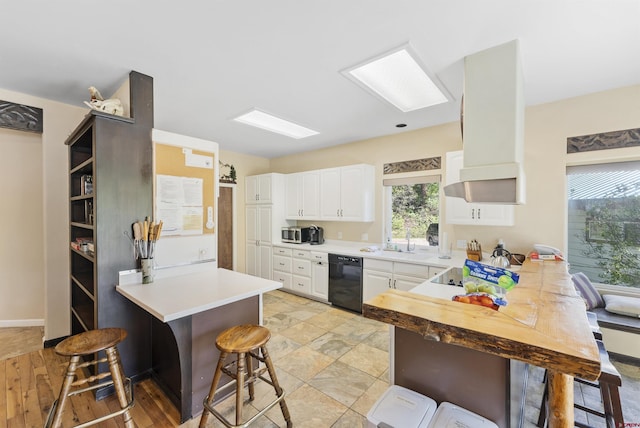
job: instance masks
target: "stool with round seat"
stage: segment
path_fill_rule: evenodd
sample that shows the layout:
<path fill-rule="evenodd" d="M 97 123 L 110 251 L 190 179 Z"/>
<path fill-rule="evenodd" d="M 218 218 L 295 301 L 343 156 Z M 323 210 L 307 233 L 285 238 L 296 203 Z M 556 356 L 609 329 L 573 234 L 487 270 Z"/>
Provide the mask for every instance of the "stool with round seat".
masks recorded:
<path fill-rule="evenodd" d="M 57 344 L 55 348 L 56 353 L 60 355 L 70 357 L 70 360 L 58 399 L 54 402 L 45 426 L 57 428 L 62 426 L 62 416 L 69 397 L 81 393 L 113 385 L 121 409 L 76 426 L 76 428 L 90 426 L 123 414 L 125 428 L 135 428 L 134 422 L 131 417 L 130 410 L 133 405 L 133 392 L 130 379 L 124 377 L 119 355 L 116 345 L 123 341 L 128 333 L 122 328 L 106 328 L 84 332 L 70 337 Z M 78 379 L 77 370 L 107 362 L 110 370 L 84 378 Z M 81 362 L 84 357 L 91 356 L 103 351 L 107 357 Z M 104 379 L 110 377 L 109 381 L 86 387 L 84 385 Z M 124 384 L 126 380 L 128 387 L 127 389 Z"/>
<path fill-rule="evenodd" d="M 271 334 L 267 328 L 256 325 L 243 325 L 232 327 L 220 333 L 216 339 L 216 346 L 220 352 L 220 354 L 209 393 L 202 402 L 204 407 L 199 426 L 203 428 L 207 425 L 209 414 L 212 414 L 227 427 L 232 428 L 248 426 L 274 406 L 279 404 L 288 428 L 292 426 L 290 415 L 284 399 L 284 392 L 278 382 L 274 368 L 265 345 L 269 341 Z M 277 398 L 246 422 L 242 422 L 242 411 L 244 387 L 248 387 L 250 401 L 254 400 L 254 382 L 260 379 L 273 386 Z M 235 425 L 230 422 L 214 408 L 215 395 L 233 385 L 236 385 L 236 416 Z M 219 388 L 218 387 L 222 372 L 235 380 Z M 263 363 L 265 367 L 253 370 L 253 358 Z M 229 354 L 237 354 L 237 359 L 225 365 L 225 361 Z M 266 379 L 263 375 L 266 370 L 269 375 L 270 379 Z M 230 368 L 234 365 L 236 366 L 235 371 Z"/>

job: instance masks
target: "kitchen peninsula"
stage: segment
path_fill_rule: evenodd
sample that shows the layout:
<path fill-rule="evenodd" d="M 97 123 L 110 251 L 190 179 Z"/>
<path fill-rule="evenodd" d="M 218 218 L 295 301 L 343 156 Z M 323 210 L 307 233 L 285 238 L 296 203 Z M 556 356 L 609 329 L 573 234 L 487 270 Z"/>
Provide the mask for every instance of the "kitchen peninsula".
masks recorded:
<path fill-rule="evenodd" d="M 141 285 L 140 272 L 132 271 L 121 273 L 117 291 L 152 315 L 152 375 L 180 411 L 182 423 L 202 411 L 202 401 L 208 393 L 219 352 L 215 346 L 215 339 L 220 332 L 232 326 L 249 323 L 262 324 L 262 294 L 282 287 L 281 283 L 215 267 L 215 262 L 158 270 L 154 283 Z"/>
<path fill-rule="evenodd" d="M 550 408 L 549 427 L 573 427 L 573 376 L 594 380 L 599 376 L 600 364 L 598 349 L 587 320 L 583 301 L 575 292 L 564 262 L 547 261 L 534 262 L 527 260 L 519 272 L 521 281 L 507 296 L 509 304 L 497 311 L 487 308 L 409 292 L 388 290 L 363 304 L 363 316 L 394 325 L 394 345 L 391 370 L 395 383 L 431 397 L 438 402 L 450 401 L 494 421 L 502 428 L 515 426 L 520 415 L 516 403 L 510 403 L 523 385 L 514 376 L 522 376 L 523 370 L 513 372 L 513 365 L 528 363 L 548 369 L 550 392 Z"/>

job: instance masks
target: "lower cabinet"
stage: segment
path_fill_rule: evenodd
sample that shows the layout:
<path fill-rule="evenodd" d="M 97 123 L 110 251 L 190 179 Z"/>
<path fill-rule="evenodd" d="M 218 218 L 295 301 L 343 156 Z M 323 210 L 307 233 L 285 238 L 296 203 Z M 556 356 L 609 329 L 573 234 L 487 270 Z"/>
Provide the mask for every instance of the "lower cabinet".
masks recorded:
<path fill-rule="evenodd" d="M 409 291 L 416 286 L 421 284 L 431 277 L 444 270 L 443 268 L 433 267 L 426 265 L 402 262 L 395 262 L 383 260 L 369 259 L 365 258 L 363 262 L 363 301 L 369 300 L 388 289 L 396 289 L 405 291 Z"/>
<path fill-rule="evenodd" d="M 328 253 L 313 251 L 305 249 L 295 249 L 273 246 L 273 270 L 272 279 L 281 282 L 285 291 L 291 291 L 297 294 L 323 301 L 328 301 Z"/>
<path fill-rule="evenodd" d="M 323 301 L 328 301 L 328 279 L 329 275 L 328 254 L 323 252 L 311 251 L 311 295 L 316 298 Z"/>

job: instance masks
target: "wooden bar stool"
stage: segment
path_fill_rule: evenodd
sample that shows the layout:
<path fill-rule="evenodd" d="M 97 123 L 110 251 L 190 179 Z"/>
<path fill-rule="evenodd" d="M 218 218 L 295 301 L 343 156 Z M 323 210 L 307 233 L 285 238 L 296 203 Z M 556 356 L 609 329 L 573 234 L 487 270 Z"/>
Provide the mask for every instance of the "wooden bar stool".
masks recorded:
<path fill-rule="evenodd" d="M 596 409 L 589 408 L 583 405 L 574 404 L 574 408 L 578 409 L 605 419 L 606 426 L 609 428 L 620 428 L 625 426 L 620 399 L 619 388 L 621 385 L 621 377 L 614 365 L 610 362 L 608 354 L 601 340 L 596 340 L 599 349 L 601 364 L 601 374 L 597 381 L 593 382 L 578 378 L 574 378 L 575 382 L 594 387 L 599 388 L 603 407 L 603 411 Z M 546 426 L 547 418 L 548 384 L 545 383 L 545 388 L 543 394 L 537 426 L 542 427 Z M 575 426 L 583 428 L 590 428 L 590 426 L 579 422 L 575 422 Z"/>
<path fill-rule="evenodd" d="M 284 392 L 278 382 L 274 368 L 265 345 L 270 339 L 270 331 L 265 327 L 254 325 L 242 325 L 232 327 L 220 333 L 216 339 L 216 346 L 220 352 L 220 354 L 209 394 L 203 401 L 204 407 L 199 426 L 203 428 L 207 425 L 210 412 L 228 428 L 247 427 L 274 406 L 279 404 L 288 428 L 292 426 L 290 415 L 284 399 Z M 250 402 L 254 399 L 254 383 L 258 378 L 275 387 L 276 399 L 247 421 L 242 423 L 242 412 L 244 385 L 248 386 Z M 214 398 L 217 393 L 232 385 L 236 385 L 236 416 L 235 425 L 231 424 L 224 416 L 214 409 Z M 217 387 L 223 372 L 236 381 L 231 382 L 218 389 Z M 252 357 L 264 363 L 265 367 L 253 370 Z M 225 365 L 225 360 L 228 354 L 237 354 L 237 360 Z M 268 371 L 270 379 L 263 377 L 264 371 Z M 230 368 L 235 364 L 237 366 L 235 372 Z"/>
<path fill-rule="evenodd" d="M 101 422 L 119 415 L 123 415 L 125 427 L 134 428 L 135 426 L 130 414 L 130 410 L 133 405 L 133 391 L 130 380 L 124 377 L 119 355 L 116 345 L 126 338 L 127 332 L 120 328 L 107 328 L 88 331 L 70 337 L 59 343 L 55 348 L 57 354 L 70 357 L 70 360 L 58 399 L 54 402 L 49 414 L 45 427 L 52 427 L 57 428 L 62 426 L 62 416 L 68 397 L 113 384 L 121 409 L 106 415 L 76 426 L 76 428 L 90 426 Z M 109 370 L 95 375 L 77 380 L 77 370 L 96 365 L 105 362 L 109 362 Z M 101 358 L 90 361 L 82 362 L 83 357 L 92 355 L 102 351 L 106 352 L 106 357 Z M 101 380 L 111 376 L 109 381 L 78 389 L 84 385 Z M 126 380 L 128 388 L 123 384 Z"/>

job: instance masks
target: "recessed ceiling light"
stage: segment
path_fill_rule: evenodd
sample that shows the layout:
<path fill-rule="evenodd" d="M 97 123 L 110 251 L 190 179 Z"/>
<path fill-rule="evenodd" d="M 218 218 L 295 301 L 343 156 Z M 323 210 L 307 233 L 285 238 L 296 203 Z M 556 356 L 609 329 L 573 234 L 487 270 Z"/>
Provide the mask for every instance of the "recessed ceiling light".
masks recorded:
<path fill-rule="evenodd" d="M 408 112 L 447 102 L 449 98 L 444 94 L 444 87 L 419 64 L 415 55 L 410 52 L 410 47 L 407 45 L 401 48 L 357 66 L 353 67 L 342 72 L 346 76 L 404 112 Z"/>
<path fill-rule="evenodd" d="M 256 109 L 254 109 L 249 112 L 234 118 L 235 121 L 287 136 L 292 138 L 299 139 L 319 134 L 318 132 L 294 123 L 269 114 Z"/>

